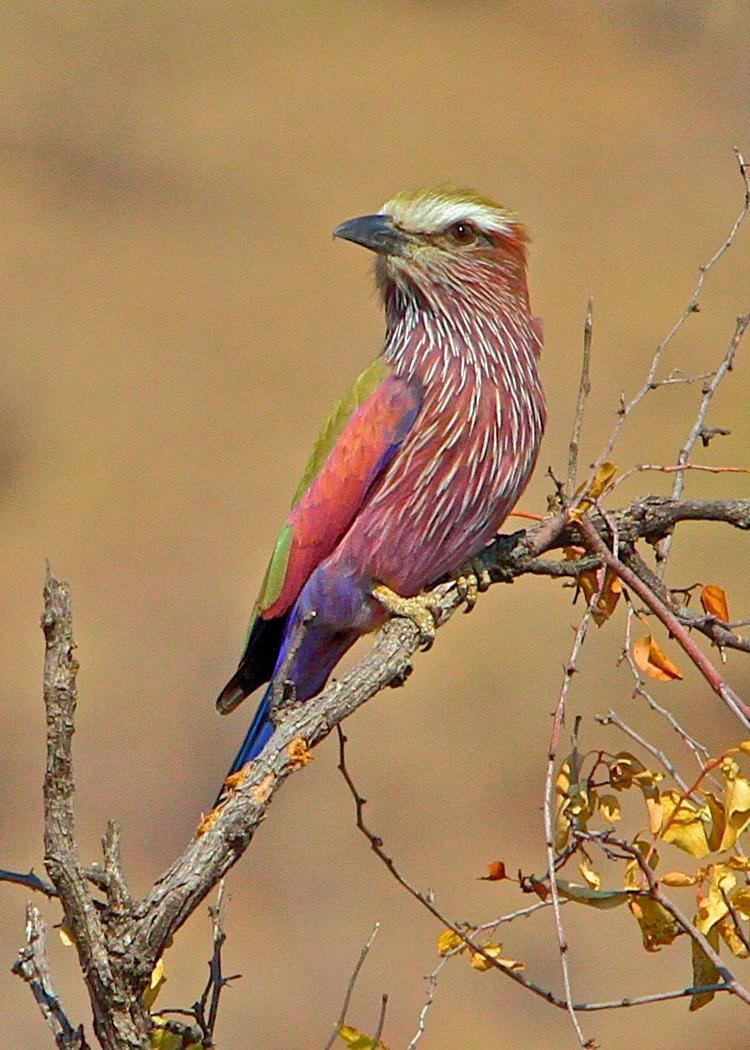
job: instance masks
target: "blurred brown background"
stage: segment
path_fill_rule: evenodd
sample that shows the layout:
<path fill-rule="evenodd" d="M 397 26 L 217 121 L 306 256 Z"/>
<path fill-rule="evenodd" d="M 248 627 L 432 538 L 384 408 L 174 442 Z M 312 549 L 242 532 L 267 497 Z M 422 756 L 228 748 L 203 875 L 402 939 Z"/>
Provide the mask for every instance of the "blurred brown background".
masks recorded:
<path fill-rule="evenodd" d="M 588 463 L 609 431 L 619 390 L 633 391 L 657 343 L 687 302 L 698 268 L 721 242 L 742 201 L 731 145 L 750 147 L 747 45 L 750 18 L 745 2 L 579 3 L 107 3 L 4 3 L 0 8 L 0 210 L 3 317 L 0 365 L 0 542 L 2 546 L 2 865 L 40 869 L 43 726 L 39 616 L 44 558 L 72 583 L 82 671 L 76 752 L 82 856 L 93 861 L 107 817 L 122 822 L 130 885 L 141 894 L 192 833 L 243 734 L 252 707 L 221 721 L 212 700 L 236 662 L 249 608 L 318 421 L 380 345 L 382 323 L 364 252 L 329 239 L 336 222 L 373 209 L 400 187 L 446 180 L 472 185 L 518 209 L 532 231 L 531 290 L 545 323 L 550 429 L 525 509 L 544 510 L 548 463 L 563 471 L 586 299 L 596 295 L 594 389 L 583 449 Z M 525 903 L 511 885 L 474 881 L 491 858 L 528 871 L 543 869 L 541 798 L 551 712 L 578 613 L 559 584 L 530 578 L 487 595 L 471 618 L 456 617 L 403 690 L 382 695 L 349 722 L 350 764 L 370 805 L 370 819 L 406 873 L 454 916 L 484 920 Z M 352 965 L 375 920 L 383 926 L 354 997 L 351 1021 L 372 1031 L 382 990 L 391 993 L 384 1039 L 398 1049 L 414 1034 L 439 929 L 382 869 L 354 828 L 352 807 L 327 740 L 311 767 L 285 787 L 250 852 L 231 876 L 226 969 L 244 977 L 226 993 L 218 1039 L 226 1049 L 321 1047 L 337 1015 Z M 426 1050 L 573 1046 L 568 1020 L 495 974 L 479 975 L 458 959 L 444 971 L 422 1044 Z M 687 943 L 647 956 L 630 915 L 566 910 L 575 994 L 592 1000 L 683 986 L 691 981 Z M 725 998 L 693 1017 L 684 1002 L 586 1017 L 585 1029 L 606 1047 L 746 1047 L 747 1014 Z M 625 741 L 592 720 L 611 705 L 692 771 L 675 737 L 631 699 L 627 672 L 616 668 L 622 617 L 591 639 L 570 708 L 584 716 L 583 740 L 618 749 Z M 703 309 L 674 346 L 668 363 L 701 372 L 719 360 L 739 312 L 750 308 L 750 228 L 710 277 Z M 694 526 L 678 536 L 671 580 L 723 583 L 736 616 L 750 614 L 746 539 L 730 530 Z M 5 1047 L 43 1049 L 50 1041 L 27 989 L 7 972 L 22 939 L 24 890 L 0 884 L 0 1010 Z M 616 460 L 673 462 L 699 391 L 682 387 L 658 391 L 627 433 Z M 747 345 L 710 415 L 733 434 L 699 454 L 703 462 L 748 462 Z M 201 911 L 170 951 L 163 1006 L 192 1003 L 204 983 L 210 924 Z M 715 699 L 690 672 L 685 683 L 654 688 L 713 749 L 738 736 Z M 526 960 L 528 975 L 559 989 L 558 957 L 550 916 L 504 930 L 505 953 Z M 53 940 L 51 954 L 58 988 L 74 1020 L 89 1018 L 74 958 Z M 744 479 L 691 476 L 692 494 L 742 493 Z M 664 478 L 639 478 L 624 495 L 669 489 Z M 728 673 L 739 688 L 750 679 L 736 655 Z"/>

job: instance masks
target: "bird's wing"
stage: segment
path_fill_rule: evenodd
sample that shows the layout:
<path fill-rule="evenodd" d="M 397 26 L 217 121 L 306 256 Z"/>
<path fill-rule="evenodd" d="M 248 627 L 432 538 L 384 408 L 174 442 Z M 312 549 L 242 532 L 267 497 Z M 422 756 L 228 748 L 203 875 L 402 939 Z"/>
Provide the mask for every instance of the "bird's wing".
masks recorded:
<path fill-rule="evenodd" d="M 420 406 L 419 392 L 404 380 L 395 377 L 383 359 L 377 359 L 357 380 L 347 395 L 331 411 L 315 444 L 292 502 L 292 506 L 273 553 L 257 604 L 258 613 L 266 619 L 281 616 L 291 607 L 312 571 L 330 554 L 355 517 L 370 487 L 387 466 L 413 424 Z"/>
<path fill-rule="evenodd" d="M 371 486 L 387 466 L 414 423 L 421 404 L 420 392 L 416 387 L 394 376 L 390 367 L 379 357 L 360 377 L 327 418 L 310 455 L 272 555 L 248 628 L 245 650 L 235 679 L 245 696 L 271 677 L 283 635 L 285 618 L 311 573 L 331 553 L 354 519 Z M 221 711 L 229 711 L 241 701 L 240 690 L 227 688 L 218 702 Z"/>

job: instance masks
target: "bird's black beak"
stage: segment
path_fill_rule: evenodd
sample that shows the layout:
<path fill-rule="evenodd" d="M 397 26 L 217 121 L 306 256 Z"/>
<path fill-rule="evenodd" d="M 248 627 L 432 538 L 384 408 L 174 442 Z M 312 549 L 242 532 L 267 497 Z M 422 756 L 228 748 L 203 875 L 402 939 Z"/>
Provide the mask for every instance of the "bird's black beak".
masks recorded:
<path fill-rule="evenodd" d="M 353 218 L 339 225 L 333 232 L 334 238 L 339 238 L 351 241 L 383 255 L 404 255 L 408 241 L 404 232 L 395 227 L 390 216 L 385 214 L 376 214 Z"/>

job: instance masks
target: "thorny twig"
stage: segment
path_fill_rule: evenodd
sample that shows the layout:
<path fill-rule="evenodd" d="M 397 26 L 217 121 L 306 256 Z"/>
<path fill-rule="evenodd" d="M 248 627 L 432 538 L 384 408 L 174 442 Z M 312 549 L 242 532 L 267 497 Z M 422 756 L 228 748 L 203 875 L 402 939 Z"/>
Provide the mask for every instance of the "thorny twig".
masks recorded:
<path fill-rule="evenodd" d="M 622 720 L 613 709 L 605 715 L 596 715 L 597 722 L 603 726 L 614 725 L 622 731 L 641 747 L 655 757 L 687 797 L 691 798 L 688 785 L 669 758 L 662 750 L 644 738 Z"/>
<path fill-rule="evenodd" d="M 738 347 L 750 323 L 750 313 L 737 318 L 734 331 L 726 352 L 714 375 L 703 388 L 703 396 L 693 425 L 678 455 L 677 463 L 683 468 L 677 471 L 671 494 L 673 499 L 679 499 L 683 491 L 685 479 L 685 469 L 694 448 L 704 431 L 707 412 L 719 385 L 732 368 Z M 668 533 L 657 547 L 657 559 L 660 577 L 664 573 L 672 542 L 673 533 Z M 746 184 L 748 187 L 748 177 L 743 160 L 740 161 Z M 746 199 L 745 214 L 747 214 L 748 204 Z"/>
<path fill-rule="evenodd" d="M 708 749 L 688 733 L 669 710 L 658 703 L 645 687 L 644 681 L 632 655 L 632 624 L 636 616 L 633 607 L 629 605 L 626 618 L 625 638 L 622 653 L 622 657 L 627 663 L 634 679 L 633 697 L 640 696 L 648 705 L 652 711 L 665 719 L 670 726 L 693 754 L 701 770 L 710 755 Z"/>
<path fill-rule="evenodd" d="M 747 166 L 739 149 L 735 146 L 734 151 L 737 160 L 739 172 L 745 187 L 745 194 L 742 207 L 727 236 L 709 260 L 699 267 L 699 276 L 688 303 L 665 337 L 655 349 L 645 381 L 628 402 L 622 397 L 614 427 L 602 451 L 593 464 L 589 480 L 583 490 L 582 497 L 586 495 L 601 464 L 608 460 L 619 438 L 626 420 L 656 384 L 656 378 L 664 353 L 691 316 L 700 311 L 700 301 L 704 286 L 709 273 L 732 245 L 750 209 L 750 184 Z"/>
<path fill-rule="evenodd" d="M 719 672 L 698 647 L 684 626 L 667 606 L 635 573 L 610 551 L 606 544 L 589 520 L 584 517 L 579 523 L 581 534 L 590 550 L 601 557 L 603 563 L 616 574 L 625 585 L 636 594 L 657 617 L 680 645 L 712 689 L 746 729 L 750 729 L 750 709 L 724 680 Z"/>
<path fill-rule="evenodd" d="M 566 704 L 573 676 L 577 671 L 577 660 L 585 640 L 593 609 L 598 601 L 603 587 L 603 580 L 579 622 L 570 655 L 564 669 L 563 680 L 553 719 L 553 725 L 548 754 L 544 793 L 544 818 L 545 840 L 549 879 L 567 1008 L 573 1026 L 580 1045 L 584 1047 L 594 1045 L 584 1035 L 577 1017 L 573 1003 L 568 958 L 568 946 L 562 922 L 559 891 L 557 883 L 556 866 L 554 803 L 555 764 L 561 730 L 565 718 Z"/>

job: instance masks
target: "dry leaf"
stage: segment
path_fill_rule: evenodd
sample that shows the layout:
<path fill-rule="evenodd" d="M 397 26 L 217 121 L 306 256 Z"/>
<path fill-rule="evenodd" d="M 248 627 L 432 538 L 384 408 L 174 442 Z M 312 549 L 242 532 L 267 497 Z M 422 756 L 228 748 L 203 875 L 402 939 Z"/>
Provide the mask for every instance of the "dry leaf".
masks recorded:
<path fill-rule="evenodd" d="M 708 806 L 699 808 L 674 788 L 661 794 L 663 817 L 661 837 L 663 841 L 672 843 L 697 859 L 705 856 L 711 851 L 707 840 L 706 827 L 711 814 Z"/>
<path fill-rule="evenodd" d="M 142 994 L 142 1000 L 147 1010 L 151 1010 L 156 1000 L 163 985 L 167 981 L 163 958 L 159 958 L 150 976 L 149 984 Z"/>
<path fill-rule="evenodd" d="M 727 598 L 725 591 L 717 585 L 707 585 L 702 588 L 700 595 L 701 604 L 704 610 L 707 614 L 715 616 L 725 623 L 729 621 L 729 616 Z"/>
<path fill-rule="evenodd" d="M 466 943 L 460 935 L 451 929 L 447 929 L 438 936 L 437 944 L 438 952 L 442 957 L 459 949 L 464 950 L 466 947 Z"/>
<path fill-rule="evenodd" d="M 585 858 L 579 863 L 579 872 L 588 886 L 592 889 L 597 890 L 601 890 L 601 878 Z"/>
<path fill-rule="evenodd" d="M 600 813 L 604 819 L 611 823 L 619 821 L 622 816 L 621 809 L 618 799 L 613 795 L 608 794 L 599 796 L 598 804 Z"/>
<path fill-rule="evenodd" d="M 647 896 L 640 896 L 630 900 L 629 907 L 639 924 L 643 940 L 643 947 L 650 952 L 658 952 L 663 946 L 671 944 L 681 931 L 676 921 L 663 907 L 660 903 Z"/>
<path fill-rule="evenodd" d="M 483 954 L 479 952 L 472 952 L 470 959 L 470 965 L 479 972 L 485 972 L 494 967 L 492 962 L 486 958 L 487 955 L 491 957 L 497 965 L 509 970 L 515 971 L 524 969 L 524 964 L 518 961 L 501 957 L 500 953 L 502 949 L 502 945 L 498 944 L 488 944 L 483 946 Z"/>
<path fill-rule="evenodd" d="M 617 472 L 617 467 L 609 462 L 604 462 L 600 466 L 586 494 L 586 498 L 580 500 L 579 504 L 570 510 L 569 517 L 571 521 L 580 521 L 583 516 L 595 500 L 602 496 L 613 480 Z M 584 493 L 585 484 L 577 488 L 576 495 Z"/>
<path fill-rule="evenodd" d="M 650 633 L 648 633 L 633 644 L 633 656 L 636 666 L 650 677 L 663 681 L 682 680 L 683 676 L 679 669 L 663 651 Z"/>
<path fill-rule="evenodd" d="M 505 864 L 501 861 L 494 861 L 487 864 L 488 874 L 478 878 L 482 881 L 498 881 L 507 878 Z"/>
<path fill-rule="evenodd" d="M 698 881 L 697 876 L 688 874 L 680 871 L 673 871 L 665 874 L 660 878 L 660 882 L 667 886 L 680 888 L 695 885 Z"/>
<path fill-rule="evenodd" d="M 542 901 L 546 901 L 550 895 L 550 891 L 546 885 L 540 881 L 532 878 L 530 880 L 531 887 L 534 892 Z"/>
<path fill-rule="evenodd" d="M 697 987 L 721 983 L 722 978 L 718 970 L 699 945 L 695 941 L 691 941 L 692 947 L 692 959 L 693 985 Z M 708 1004 L 714 998 L 715 992 L 706 992 L 693 995 L 690 1001 L 690 1012 L 694 1011 Z M 719 929 L 713 929 L 707 934 L 707 939 L 714 950 L 718 952 L 719 948 Z"/>

